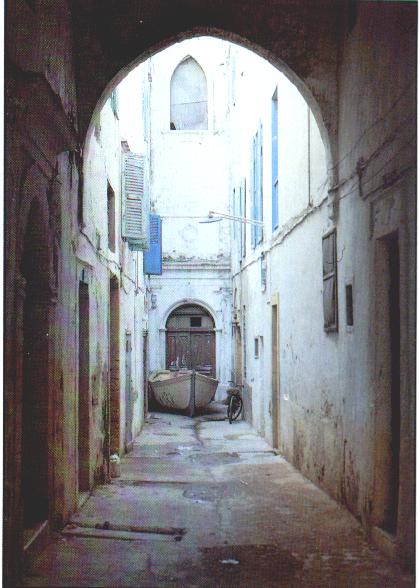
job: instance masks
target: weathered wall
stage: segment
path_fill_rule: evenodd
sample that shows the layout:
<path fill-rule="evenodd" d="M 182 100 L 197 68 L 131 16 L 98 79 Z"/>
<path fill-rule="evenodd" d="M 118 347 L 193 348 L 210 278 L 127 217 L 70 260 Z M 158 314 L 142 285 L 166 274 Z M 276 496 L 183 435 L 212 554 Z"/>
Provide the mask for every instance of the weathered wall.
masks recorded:
<path fill-rule="evenodd" d="M 413 374 L 408 357 L 413 357 L 414 291 L 414 266 L 407 261 L 415 258 L 414 218 L 415 214 L 414 164 L 415 158 L 415 134 L 409 122 L 415 118 L 414 96 L 415 76 L 414 24 L 416 10 L 406 5 L 386 4 L 379 9 L 372 3 L 361 3 L 355 16 L 354 28 L 343 35 L 339 81 L 339 147 L 336 167 L 338 184 L 328 192 L 320 190 L 313 209 L 304 210 L 307 190 L 304 167 L 299 175 L 291 162 L 282 169 L 282 155 L 279 156 L 279 174 L 290 178 L 284 198 L 292 203 L 280 209 L 283 226 L 273 237 L 268 258 L 268 291 L 261 295 L 258 290 L 259 268 L 249 255 L 243 266 L 245 275 L 234 280 L 234 287 L 242 290 L 241 304 L 247 308 L 246 317 L 247 381 L 252 389 L 252 418 L 261 431 L 270 439 L 270 381 L 263 381 L 267 392 L 263 401 L 258 384 L 262 358 L 254 359 L 254 337 L 261 335 L 264 340 L 264 366 L 270 361 L 270 305 L 270 296 L 278 292 L 280 319 L 280 449 L 300 470 L 348 507 L 372 532 L 374 539 L 392 555 L 409 564 L 413 562 L 413 488 L 411 476 L 413 460 Z M 383 431 L 384 407 L 389 404 L 383 372 L 384 341 L 380 325 L 387 321 L 378 296 L 384 296 L 377 286 L 379 267 L 378 240 L 397 232 L 399 237 L 400 253 L 401 372 L 400 387 L 401 435 L 398 522 L 394 536 L 380 530 L 380 504 L 386 484 L 384 467 L 377 456 L 390 451 Z M 334 226 L 337 230 L 339 328 L 337 333 L 325 333 L 323 329 L 321 237 Z M 354 302 L 354 326 L 347 328 L 345 286 L 352 283 Z M 296 162 L 305 160 L 305 146 L 298 142 L 293 148 Z M 282 126 L 281 101 L 279 96 L 279 119 Z M 402 64 L 397 56 L 397 50 L 405 56 Z M 291 215 L 303 212 L 300 219 Z"/>
<path fill-rule="evenodd" d="M 23 323 L 26 282 L 22 275 L 22 258 L 24 254 L 25 233 L 36 230 L 42 233 L 42 258 L 47 260 L 45 268 L 39 267 L 39 256 L 33 255 L 34 270 L 41 276 L 37 295 L 47 307 L 46 320 L 39 335 L 47 355 L 47 377 L 44 385 L 48 404 L 43 418 L 48 424 L 48 518 L 52 526 L 61 524 L 76 507 L 75 482 L 76 472 L 75 449 L 74 378 L 75 362 L 75 302 L 72 291 L 75 281 L 76 265 L 71 246 L 77 202 L 77 186 L 78 174 L 76 160 L 77 137 L 74 122 L 76 110 L 74 75 L 71 61 L 65 57 L 72 54 L 70 13 L 67 2 L 40 3 L 35 12 L 26 2 L 14 2 L 7 6 L 8 29 L 7 38 L 6 130 L 8 141 L 5 171 L 6 183 L 5 228 L 6 268 L 5 289 L 5 504 L 5 576 L 10 578 L 21 568 L 23 512 L 22 473 L 22 415 L 24 383 L 22 348 L 24 341 Z M 30 227 L 28 216 L 32 204 L 36 205 L 40 213 L 37 227 Z"/>
<path fill-rule="evenodd" d="M 416 132 L 411 123 L 415 119 L 416 17 L 416 7 L 409 3 L 387 3 L 378 8 L 372 3 L 359 3 L 356 26 L 343 40 L 339 82 L 340 94 L 339 177 L 343 184 L 337 193 L 340 200 L 339 225 L 346 241 L 341 283 L 350 275 L 354 277 L 356 325 L 353 333 L 347 336 L 355 338 L 343 365 L 349 384 L 343 421 L 346 451 L 343 475 L 344 499 L 347 505 L 371 524 L 375 524 L 374 515 L 376 496 L 373 476 L 375 441 L 379 434 L 375 415 L 384 401 L 378 388 L 378 357 L 379 351 L 378 328 L 383 319 L 375 310 L 377 293 L 374 278 L 378 271 L 375 259 L 376 238 L 398 229 L 400 244 L 401 381 L 401 436 L 399 521 L 396 536 L 396 551 L 404 562 L 413 562 L 413 488 L 411 475 L 413 471 L 414 393 L 413 339 L 415 284 L 414 276 L 416 191 L 415 184 Z M 388 224 L 386 229 L 377 230 L 379 223 Z M 385 213 L 386 223 L 380 220 Z"/>
<path fill-rule="evenodd" d="M 145 291 L 142 270 L 142 254 L 132 253 L 121 237 L 121 139 L 118 119 L 112 110 L 108 100 L 96 121 L 96 128 L 87 147 L 84 174 L 84 226 L 79 235 L 77 257 L 87 268 L 91 290 L 91 331 L 90 352 L 93 359 L 91 371 L 92 397 L 94 408 L 92 435 L 93 457 L 99 468 L 102 462 L 105 438 L 104 419 L 107 410 L 109 383 L 109 291 L 109 280 L 113 276 L 118 280 L 119 314 L 119 333 L 118 338 L 119 358 L 116 362 L 117 380 L 115 393 L 120 397 L 118 402 L 120 438 L 118 450 L 121 454 L 124 450 L 126 408 L 125 335 L 128 330 L 133 336 L 132 365 L 132 393 L 135 398 L 134 411 L 135 419 L 132 425 L 133 433 L 140 432 L 143 417 L 142 350 L 142 320 Z M 108 181 L 115 194 L 115 252 L 108 247 L 107 191 Z M 111 409 L 114 404 L 111 400 Z M 111 414 L 111 427 L 113 419 Z"/>

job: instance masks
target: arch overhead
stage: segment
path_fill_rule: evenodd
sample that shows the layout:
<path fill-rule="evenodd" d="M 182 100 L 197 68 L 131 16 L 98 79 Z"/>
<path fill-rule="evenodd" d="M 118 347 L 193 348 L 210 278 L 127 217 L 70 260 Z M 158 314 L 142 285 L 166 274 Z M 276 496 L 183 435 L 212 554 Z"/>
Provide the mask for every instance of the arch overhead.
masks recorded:
<path fill-rule="evenodd" d="M 297 86 L 313 112 L 326 148 L 329 169 L 336 160 L 337 108 L 337 75 L 338 44 L 337 27 L 338 17 L 343 11 L 335 0 L 321 0 L 317 2 L 297 2 L 286 0 L 261 4 L 256 12 L 254 3 L 244 4 L 243 0 L 231 0 L 229 4 L 202 0 L 192 3 L 148 0 L 142 3 L 132 0 L 122 3 L 114 0 L 101 4 L 100 10 L 93 0 L 74 0 L 75 34 L 75 50 L 79 57 L 76 64 L 79 98 L 79 120 L 82 137 L 86 136 L 94 112 L 100 110 L 111 91 L 131 69 L 155 53 L 187 38 L 206 35 L 233 42 L 253 51 L 273 64 Z"/>

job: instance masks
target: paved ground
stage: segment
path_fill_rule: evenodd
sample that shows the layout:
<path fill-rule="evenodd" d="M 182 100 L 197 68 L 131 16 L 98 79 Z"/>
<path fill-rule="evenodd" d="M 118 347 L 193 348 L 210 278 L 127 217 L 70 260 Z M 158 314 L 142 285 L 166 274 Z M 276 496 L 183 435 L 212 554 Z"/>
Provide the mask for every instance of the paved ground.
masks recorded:
<path fill-rule="evenodd" d="M 150 417 L 132 452 L 122 460 L 121 477 L 97 489 L 67 527 L 32 563 L 25 580 L 24 586 L 173 587 L 243 588 L 332 587 L 402 587 L 414 585 L 413 578 L 403 575 L 365 542 L 359 525 L 349 514 L 308 481 L 278 455 L 242 421 L 230 424 L 224 420 L 221 406 L 214 405 L 207 415 L 195 418 L 155 413 Z"/>

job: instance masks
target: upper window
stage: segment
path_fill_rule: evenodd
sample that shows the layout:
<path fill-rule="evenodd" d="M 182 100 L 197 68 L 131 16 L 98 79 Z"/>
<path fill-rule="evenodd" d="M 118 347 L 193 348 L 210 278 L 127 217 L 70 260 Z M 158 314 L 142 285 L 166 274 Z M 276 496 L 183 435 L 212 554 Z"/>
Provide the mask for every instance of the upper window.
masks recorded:
<path fill-rule="evenodd" d="M 170 130 L 208 130 L 207 82 L 205 75 L 199 64 L 191 57 L 186 57 L 176 68 L 172 76 L 170 91 L 171 101 L 170 110 Z"/>
<path fill-rule="evenodd" d="M 273 231 L 278 227 L 279 223 L 278 198 L 278 106 L 277 87 L 272 98 L 272 229 Z"/>
<path fill-rule="evenodd" d="M 263 221 L 263 136 L 262 138 L 263 130 L 261 122 L 258 129 L 253 139 L 252 148 L 251 189 L 252 189 L 251 214 L 251 218 L 258 221 Z M 251 240 L 252 246 L 254 249 L 263 239 L 263 229 L 261 225 L 252 224 Z"/>
<path fill-rule="evenodd" d="M 324 320 L 324 329 L 328 332 L 338 330 L 338 312 L 337 289 L 337 266 L 336 243 L 336 233 L 335 229 L 322 237 L 322 252 L 323 274 L 323 298 Z"/>

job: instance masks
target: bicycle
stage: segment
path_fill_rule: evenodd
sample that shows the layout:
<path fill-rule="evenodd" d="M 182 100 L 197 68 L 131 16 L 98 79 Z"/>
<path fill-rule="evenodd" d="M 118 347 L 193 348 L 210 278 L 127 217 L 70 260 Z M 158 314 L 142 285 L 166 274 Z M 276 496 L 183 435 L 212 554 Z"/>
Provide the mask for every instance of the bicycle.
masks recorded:
<path fill-rule="evenodd" d="M 233 386 L 228 387 L 226 391 L 228 396 L 227 407 L 227 415 L 230 425 L 233 421 L 237 420 L 241 413 L 243 408 L 243 402 L 240 391 L 241 385 L 236 385 L 236 387 L 232 381 L 228 382 Z"/>

